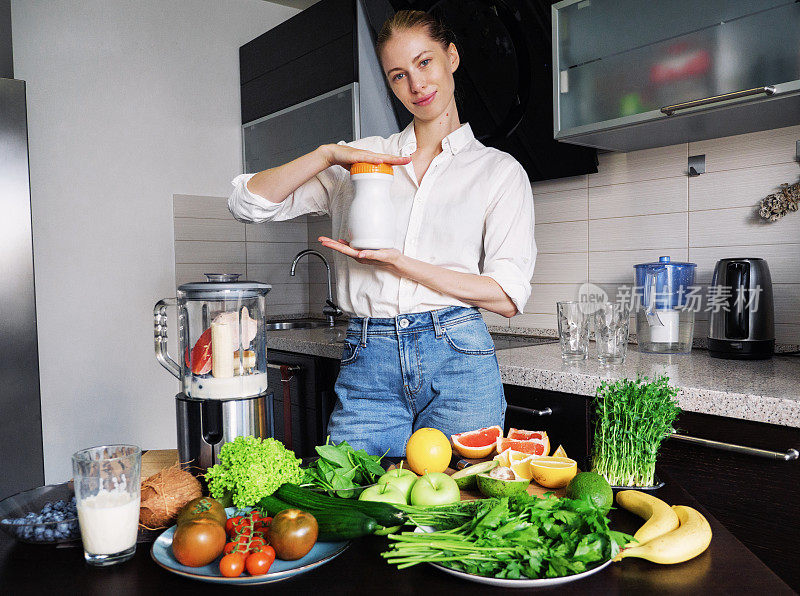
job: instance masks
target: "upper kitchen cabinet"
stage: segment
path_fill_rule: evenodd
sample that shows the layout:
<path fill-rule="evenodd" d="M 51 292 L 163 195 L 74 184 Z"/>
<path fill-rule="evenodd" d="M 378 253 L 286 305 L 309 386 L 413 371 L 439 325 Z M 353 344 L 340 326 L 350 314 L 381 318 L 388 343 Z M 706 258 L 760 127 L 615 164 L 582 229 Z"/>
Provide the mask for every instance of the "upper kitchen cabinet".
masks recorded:
<path fill-rule="evenodd" d="M 323 144 L 375 135 L 387 136 L 399 130 L 388 96 L 388 92 L 374 49 L 374 42 L 360 0 L 322 0 L 244 45 L 240 49 L 241 101 L 242 112 L 244 168 L 246 172 L 255 172 L 291 161 Z M 368 0 L 380 4 L 383 0 Z"/>
<path fill-rule="evenodd" d="M 644 0 L 565 0 L 552 6 L 554 81 L 554 138 L 571 143 L 612 150 L 627 151 L 800 124 L 800 2 L 789 0 L 671 0 L 667 2 L 648 2 Z"/>

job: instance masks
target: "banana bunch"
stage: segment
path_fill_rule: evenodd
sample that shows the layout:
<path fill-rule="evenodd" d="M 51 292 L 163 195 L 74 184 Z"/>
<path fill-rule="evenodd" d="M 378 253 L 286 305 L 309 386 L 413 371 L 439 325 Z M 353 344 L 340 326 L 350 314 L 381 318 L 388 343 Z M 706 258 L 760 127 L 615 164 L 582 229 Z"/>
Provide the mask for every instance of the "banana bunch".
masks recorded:
<path fill-rule="evenodd" d="M 690 507 L 676 505 L 671 507 L 663 501 L 640 491 L 628 490 L 617 493 L 616 500 L 620 506 L 646 520 L 644 525 L 633 535 L 637 541 L 624 549 L 615 557 L 616 561 L 629 557 L 641 558 L 660 564 L 674 564 L 686 561 L 699 555 L 707 549 L 712 537 L 712 531 L 706 519 L 696 510 Z"/>

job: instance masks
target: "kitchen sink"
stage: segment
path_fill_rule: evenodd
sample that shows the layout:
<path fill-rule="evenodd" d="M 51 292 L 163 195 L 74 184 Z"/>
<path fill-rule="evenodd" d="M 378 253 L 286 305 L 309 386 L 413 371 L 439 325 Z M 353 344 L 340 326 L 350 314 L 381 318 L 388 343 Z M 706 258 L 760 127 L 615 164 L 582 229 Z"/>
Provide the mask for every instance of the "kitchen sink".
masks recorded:
<path fill-rule="evenodd" d="M 266 329 L 271 330 L 309 329 L 329 326 L 328 322 L 324 320 L 307 318 L 301 318 L 297 319 L 294 319 L 282 321 L 274 321 L 266 323 Z"/>

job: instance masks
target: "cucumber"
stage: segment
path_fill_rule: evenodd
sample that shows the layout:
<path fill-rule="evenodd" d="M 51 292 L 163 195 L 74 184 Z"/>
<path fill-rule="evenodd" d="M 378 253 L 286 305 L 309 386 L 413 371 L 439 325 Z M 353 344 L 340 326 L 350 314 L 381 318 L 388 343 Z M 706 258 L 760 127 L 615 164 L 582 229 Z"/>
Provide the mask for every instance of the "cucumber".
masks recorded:
<path fill-rule="evenodd" d="M 257 505 L 257 508 L 263 513 L 273 518 L 278 513 L 286 509 L 294 508 L 295 507 L 279 499 L 273 495 L 261 499 Z"/>
<path fill-rule="evenodd" d="M 477 474 L 488 472 L 499 465 L 499 461 L 491 460 L 484 462 L 478 463 L 467 467 L 452 474 L 451 477 L 456 483 L 460 489 L 472 489 L 477 488 Z"/>
<path fill-rule="evenodd" d="M 337 541 L 354 539 L 373 533 L 379 526 L 374 519 L 360 512 L 353 510 L 351 511 L 330 512 L 310 511 L 317 521 L 319 529 L 318 541 Z"/>
<path fill-rule="evenodd" d="M 348 540 L 374 533 L 379 526 L 374 519 L 357 510 L 345 508 L 336 509 L 332 507 L 325 510 L 320 510 L 289 504 L 273 495 L 262 498 L 256 507 L 271 517 L 286 509 L 295 508 L 306 511 L 314 516 L 318 525 L 318 541 L 335 541 Z"/>
<path fill-rule="evenodd" d="M 275 496 L 281 500 L 291 504 L 298 508 L 311 511 L 328 511 L 337 512 L 358 511 L 363 514 L 374 519 L 378 524 L 388 527 L 404 524 L 407 519 L 407 515 L 391 504 L 371 501 L 362 501 L 332 497 L 314 492 L 291 484 L 284 484 L 276 491 Z"/>

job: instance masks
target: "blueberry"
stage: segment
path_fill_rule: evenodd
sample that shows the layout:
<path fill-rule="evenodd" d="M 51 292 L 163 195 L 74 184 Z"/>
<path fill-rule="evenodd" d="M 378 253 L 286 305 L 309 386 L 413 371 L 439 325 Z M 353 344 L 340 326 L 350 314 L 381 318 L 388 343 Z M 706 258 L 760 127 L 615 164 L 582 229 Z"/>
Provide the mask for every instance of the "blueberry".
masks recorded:
<path fill-rule="evenodd" d="M 37 516 L 37 514 L 33 512 L 28 512 L 25 517 L 27 518 L 25 519 L 34 520 Z"/>
<path fill-rule="evenodd" d="M 41 511 L 42 513 L 46 513 L 51 511 L 53 509 L 53 505 L 49 502 L 47 502 L 43 507 Z"/>
<path fill-rule="evenodd" d="M 70 526 L 67 522 L 62 522 L 57 525 L 57 531 L 65 537 L 69 534 L 70 530 Z"/>
<path fill-rule="evenodd" d="M 54 537 L 55 533 L 53 529 L 48 528 L 44 530 L 43 535 L 46 540 L 52 540 Z"/>
<path fill-rule="evenodd" d="M 64 512 L 58 511 L 60 512 L 55 512 L 53 515 L 53 519 L 56 521 L 63 521 L 66 517 Z"/>

